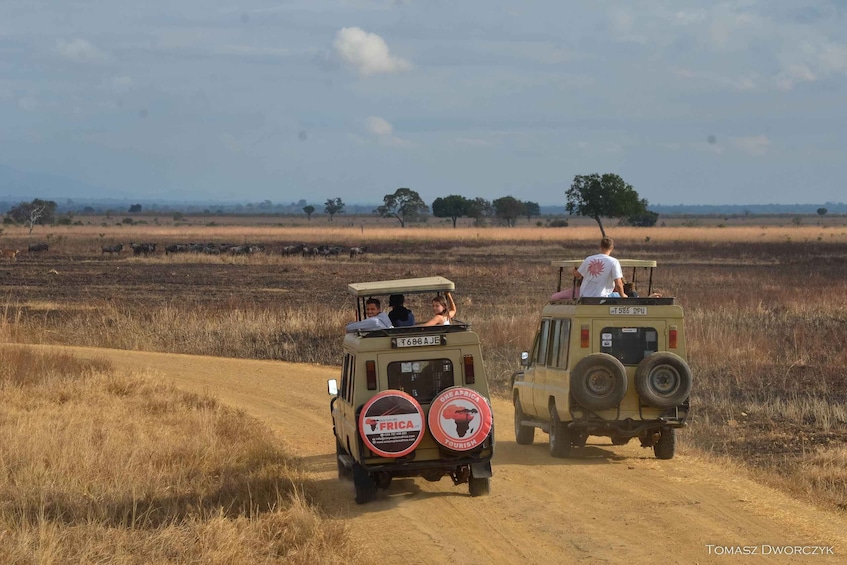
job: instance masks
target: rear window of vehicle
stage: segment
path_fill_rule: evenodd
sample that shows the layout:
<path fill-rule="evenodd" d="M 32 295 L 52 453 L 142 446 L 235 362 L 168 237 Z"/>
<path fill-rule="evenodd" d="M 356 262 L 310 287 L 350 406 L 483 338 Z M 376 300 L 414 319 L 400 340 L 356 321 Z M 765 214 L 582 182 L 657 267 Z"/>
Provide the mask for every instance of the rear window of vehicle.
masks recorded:
<path fill-rule="evenodd" d="M 429 359 L 417 361 L 401 361 L 389 363 L 387 368 L 388 384 L 389 388 L 403 391 L 415 398 L 420 403 L 430 403 L 438 393 L 445 389 L 454 385 L 454 376 L 453 363 L 448 359 Z"/>
<path fill-rule="evenodd" d="M 600 336 L 601 340 L 601 352 L 609 354 L 617 358 L 625 365 L 637 365 L 642 359 L 658 350 L 658 333 L 655 328 L 647 327 L 619 328 L 615 327 L 603 328 Z"/>

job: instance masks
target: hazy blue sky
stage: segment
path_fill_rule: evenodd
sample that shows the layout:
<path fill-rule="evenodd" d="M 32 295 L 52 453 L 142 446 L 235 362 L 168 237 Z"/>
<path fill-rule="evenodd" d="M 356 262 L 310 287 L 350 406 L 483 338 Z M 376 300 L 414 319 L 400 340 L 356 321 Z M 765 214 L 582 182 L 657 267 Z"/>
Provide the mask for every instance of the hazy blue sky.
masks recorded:
<path fill-rule="evenodd" d="M 615 172 L 654 204 L 824 203 L 847 200 L 847 0 L 610 1 L 388 0 L 178 0 L 0 0 L 0 165 L 22 171 L 55 175 L 103 187 L 106 193 L 153 198 L 198 198 L 320 202 L 340 195 L 347 202 L 377 202 L 400 186 L 413 188 L 427 201 L 451 194 L 492 199 L 507 195 L 544 204 L 560 204 L 575 174 Z"/>

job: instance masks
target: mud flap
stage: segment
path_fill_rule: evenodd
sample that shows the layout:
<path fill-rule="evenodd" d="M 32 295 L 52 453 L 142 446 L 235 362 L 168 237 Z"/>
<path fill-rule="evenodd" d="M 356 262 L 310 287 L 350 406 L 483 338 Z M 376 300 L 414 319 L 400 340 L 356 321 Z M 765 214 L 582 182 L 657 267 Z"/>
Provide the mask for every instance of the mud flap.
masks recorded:
<path fill-rule="evenodd" d="M 483 461 L 485 462 L 474 463 L 470 465 L 471 469 L 471 476 L 475 478 L 491 478 L 493 475 L 490 461 Z"/>

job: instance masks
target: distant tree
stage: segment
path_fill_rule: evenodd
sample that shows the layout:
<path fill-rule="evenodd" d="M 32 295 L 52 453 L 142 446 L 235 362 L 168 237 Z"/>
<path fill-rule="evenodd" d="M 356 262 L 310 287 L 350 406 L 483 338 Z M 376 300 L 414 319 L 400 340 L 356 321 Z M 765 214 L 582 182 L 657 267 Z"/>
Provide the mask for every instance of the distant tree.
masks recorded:
<path fill-rule="evenodd" d="M 307 214 L 308 219 L 310 222 L 312 214 L 315 212 L 315 207 L 311 205 L 308 205 L 303 207 L 303 211 Z"/>
<path fill-rule="evenodd" d="M 796 226 L 800 226 L 802 223 L 802 217 L 798 215 L 792 218 L 792 223 Z"/>
<path fill-rule="evenodd" d="M 173 220 L 177 222 L 182 221 L 185 217 L 185 215 L 181 212 L 177 211 L 173 213 L 172 218 Z"/>
<path fill-rule="evenodd" d="M 517 199 L 511 196 L 506 196 L 492 201 L 493 208 L 497 217 L 505 221 L 508 227 L 513 227 L 517 218 L 524 215 L 524 203 Z"/>
<path fill-rule="evenodd" d="M 589 175 L 579 175 L 575 176 L 571 187 L 566 193 L 567 200 L 566 209 L 568 213 L 592 218 L 597 222 L 603 236 L 606 236 L 601 218 L 625 218 L 639 215 L 647 211 L 647 199 L 639 199 L 638 193 L 617 174 L 605 174 L 601 176 L 597 173 Z"/>
<path fill-rule="evenodd" d="M 442 198 L 437 198 L 433 201 L 432 208 L 433 216 L 441 218 L 451 218 L 454 228 L 456 228 L 457 218 L 468 215 L 468 209 L 472 201 L 465 197 L 458 195 L 450 195 Z"/>
<path fill-rule="evenodd" d="M 531 218 L 534 216 L 537 217 L 541 215 L 540 208 L 539 204 L 535 202 L 527 201 L 523 203 L 524 207 L 524 211 L 523 213 L 527 218 L 528 222 L 531 222 Z"/>
<path fill-rule="evenodd" d="M 15 223 L 24 224 L 29 228 L 29 233 L 31 234 L 35 225 L 53 224 L 57 206 L 57 202 L 38 199 L 35 199 L 30 203 L 22 202 L 8 211 L 8 215 Z"/>
<path fill-rule="evenodd" d="M 270 210 L 273 208 L 273 204 L 271 200 L 265 200 L 258 204 L 258 208 L 262 210 Z"/>
<path fill-rule="evenodd" d="M 329 216 L 329 221 L 332 222 L 334 215 L 339 213 L 343 213 L 345 205 L 340 197 L 336 198 L 330 198 L 326 200 L 325 205 L 325 211 Z"/>
<path fill-rule="evenodd" d="M 480 197 L 476 197 L 475 199 L 469 202 L 466 214 L 469 217 L 474 219 L 475 226 L 480 227 L 485 218 L 493 216 L 494 210 L 490 201 Z"/>
<path fill-rule="evenodd" d="M 819 216 L 823 216 L 827 214 L 828 213 L 828 209 L 823 207 L 819 208 L 816 211 Z"/>
<path fill-rule="evenodd" d="M 131 213 L 140 213 L 142 210 L 142 205 L 140 204 L 134 204 L 129 207 L 128 212 Z"/>
<path fill-rule="evenodd" d="M 400 222 L 401 227 L 405 227 L 407 221 L 416 219 L 427 212 L 429 208 L 424 202 L 416 191 L 408 188 L 399 188 L 392 194 L 388 194 L 384 196 L 384 205 L 378 207 L 374 212 L 385 218 L 394 217 Z"/>
<path fill-rule="evenodd" d="M 638 227 L 651 227 L 656 225 L 659 215 L 659 214 L 645 209 L 642 213 L 629 216 L 621 221 L 626 225 Z"/>

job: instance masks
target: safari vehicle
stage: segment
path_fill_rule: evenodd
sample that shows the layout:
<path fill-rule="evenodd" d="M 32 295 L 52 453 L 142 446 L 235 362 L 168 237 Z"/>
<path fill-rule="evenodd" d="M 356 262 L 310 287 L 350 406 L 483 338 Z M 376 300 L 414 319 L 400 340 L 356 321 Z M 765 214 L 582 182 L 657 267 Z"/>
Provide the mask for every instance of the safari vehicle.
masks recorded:
<path fill-rule="evenodd" d="M 660 297 L 651 293 L 655 261 L 621 259 L 620 264 L 631 282 L 635 282 L 638 274 L 649 272 L 647 298 L 555 298 L 562 295 L 577 296 L 577 281 L 572 279 L 570 292 L 562 292 L 563 273 L 581 265 L 581 260 L 555 261 L 551 264 L 559 269 L 558 291 L 544 307 L 532 350 L 521 355 L 521 369 L 512 378 L 516 443 L 524 445 L 533 443 L 536 427 L 549 434 L 550 452 L 553 457 L 570 457 L 573 448 L 584 447 L 588 436 L 607 436 L 613 445 L 623 445 L 637 437 L 643 447 L 651 447 L 658 459 L 671 459 L 675 454 L 675 430 L 686 425 L 692 376 L 686 357 L 686 347 L 682 307 L 671 297 Z"/>
<path fill-rule="evenodd" d="M 378 488 L 387 489 L 394 477 L 420 477 L 433 482 L 449 475 L 455 485 L 467 483 L 470 496 L 488 495 L 492 473 L 490 462 L 494 449 L 493 421 L 479 338 L 467 324 L 454 319 L 450 325 L 425 327 L 417 326 L 349 332 L 344 336 L 341 380 L 328 381 L 328 390 L 333 397 L 330 403 L 336 446 L 339 478 L 353 478 L 356 503 L 367 503 L 376 497 Z M 431 296 L 454 290 L 454 283 L 442 277 L 422 278 L 357 283 L 348 285 L 348 292 L 357 300 L 357 318 L 363 320 L 366 300 L 375 296 L 385 305 L 390 294 L 424 294 L 428 314 Z M 421 318 L 429 318 L 421 311 Z"/>

